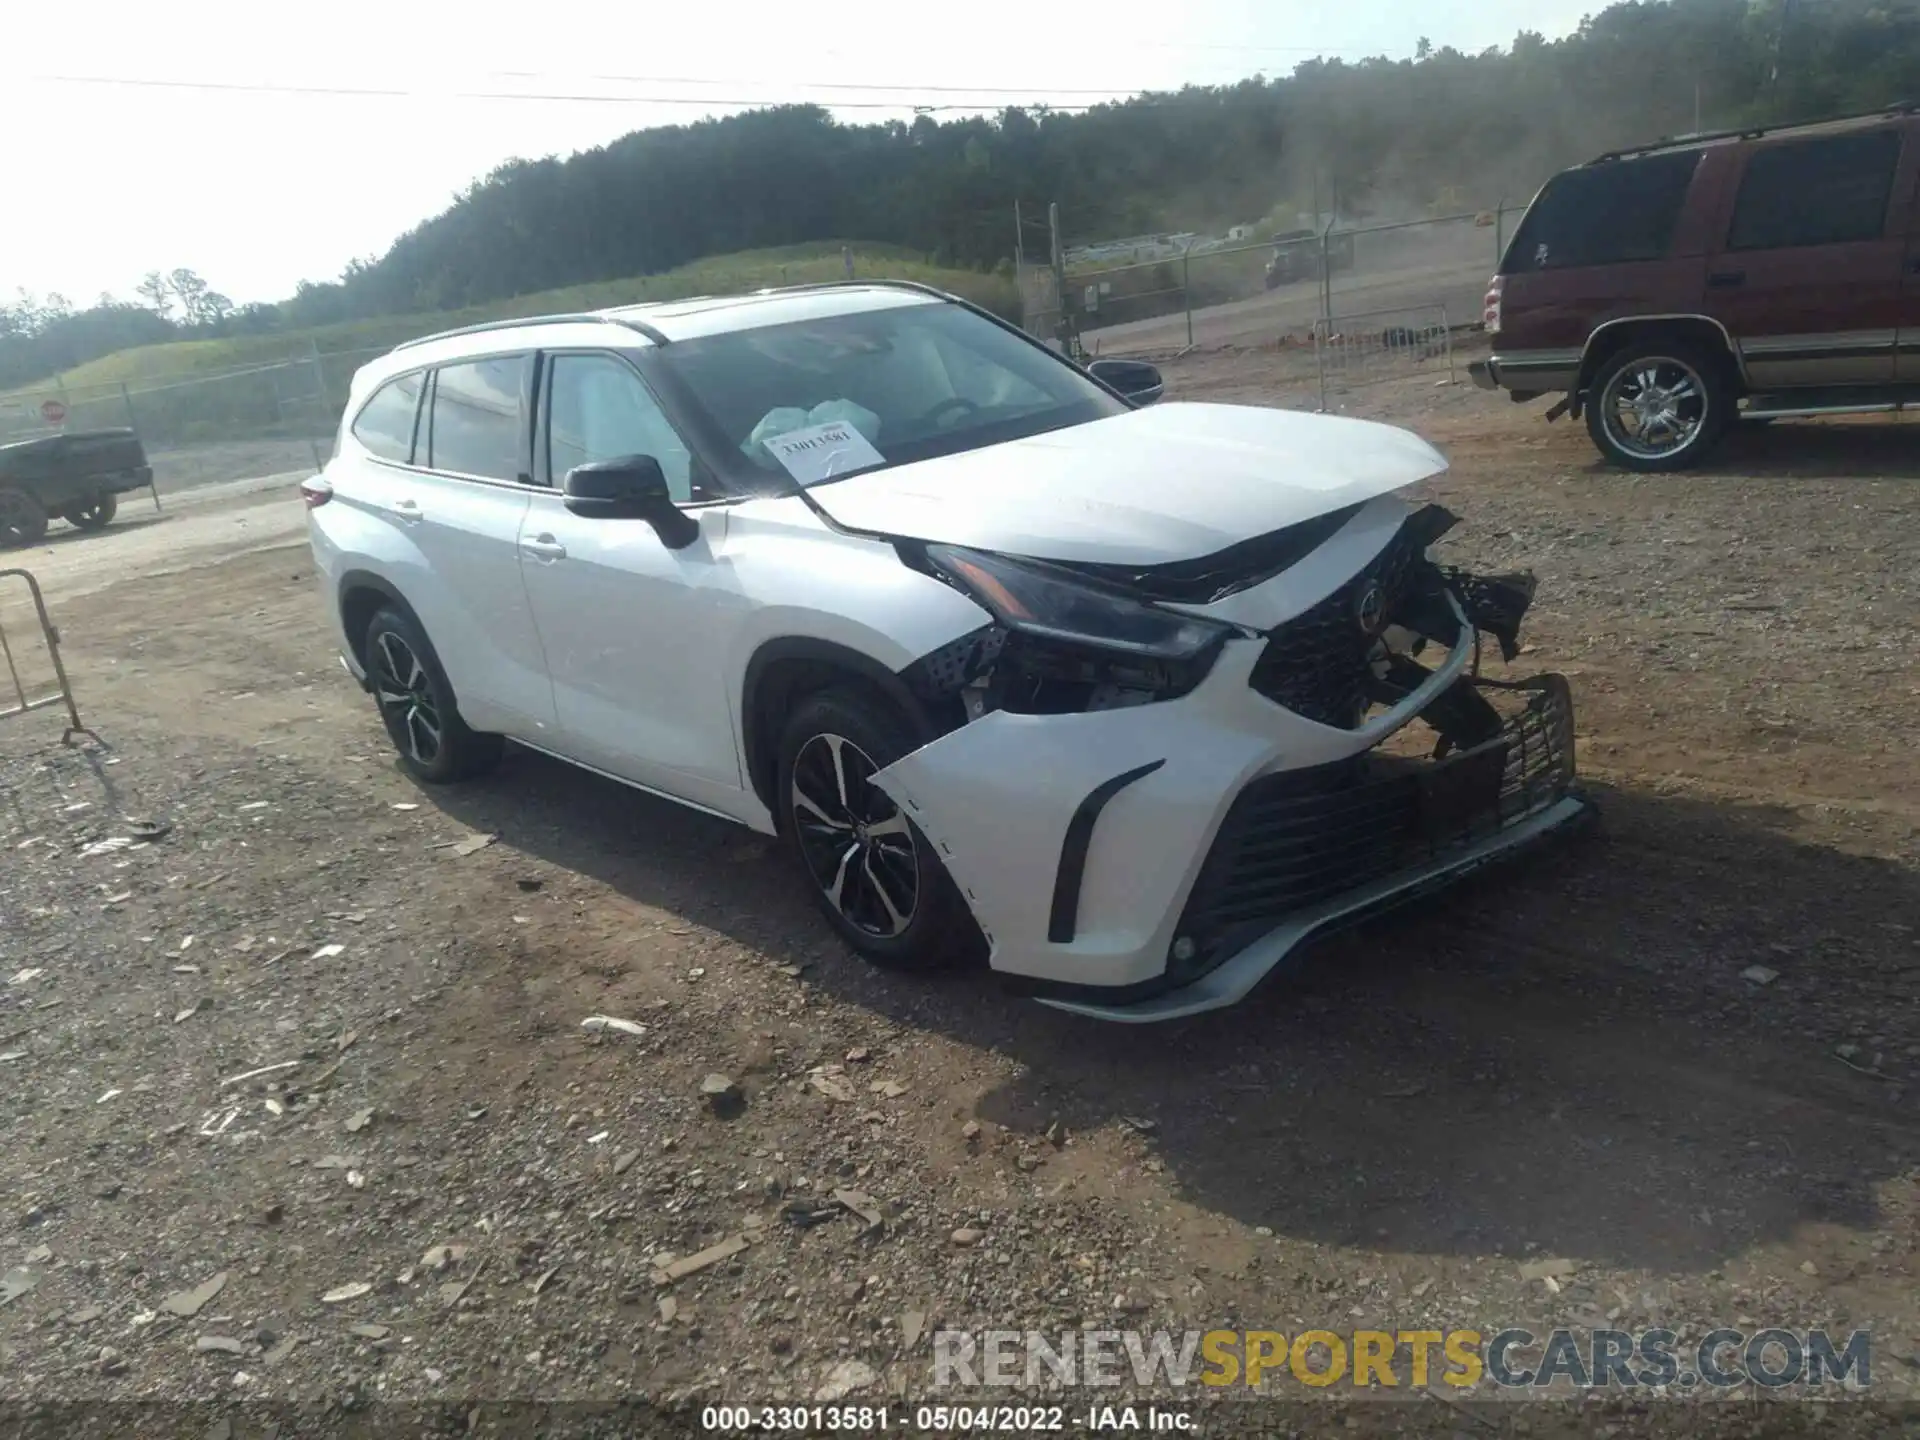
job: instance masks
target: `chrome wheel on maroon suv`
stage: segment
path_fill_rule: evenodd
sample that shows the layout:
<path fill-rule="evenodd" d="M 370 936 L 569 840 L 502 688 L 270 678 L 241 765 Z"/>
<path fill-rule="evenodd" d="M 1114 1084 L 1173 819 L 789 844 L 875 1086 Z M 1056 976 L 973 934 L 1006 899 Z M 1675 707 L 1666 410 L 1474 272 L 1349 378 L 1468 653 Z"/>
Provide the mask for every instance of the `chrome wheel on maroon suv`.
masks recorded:
<path fill-rule="evenodd" d="M 1586 418 L 1592 439 L 1605 456 L 1626 468 L 1641 471 L 1676 470 L 1695 464 L 1721 435 L 1733 406 L 1721 367 L 1683 345 L 1648 347 L 1635 345 L 1607 361 L 1596 376 L 1586 404 Z"/>

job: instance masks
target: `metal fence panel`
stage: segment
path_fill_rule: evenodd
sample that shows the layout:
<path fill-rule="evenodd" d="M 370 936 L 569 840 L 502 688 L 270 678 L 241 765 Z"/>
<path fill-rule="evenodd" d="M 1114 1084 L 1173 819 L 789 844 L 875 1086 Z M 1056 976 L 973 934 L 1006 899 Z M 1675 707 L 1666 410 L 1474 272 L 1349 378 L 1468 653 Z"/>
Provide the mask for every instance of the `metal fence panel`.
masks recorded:
<path fill-rule="evenodd" d="M 27 676 L 22 676 L 23 653 L 8 633 L 4 606 L 0 604 L 0 663 L 4 663 L 6 684 L 0 691 L 0 720 L 59 705 L 65 709 L 68 722 L 62 741 L 71 744 L 77 734 L 92 734 L 82 723 L 60 652 L 60 636 L 51 620 L 37 578 L 24 568 L 0 569 L 0 602 L 4 602 L 12 588 L 4 583 L 16 579 L 23 583 L 49 664 L 52 688 L 43 690 L 37 682 L 29 689 L 30 670 Z"/>
<path fill-rule="evenodd" d="M 1326 409 L 1329 396 L 1373 383 L 1400 378 L 1426 368 L 1449 381 L 1455 379 L 1451 331 L 1445 305 L 1394 308 L 1339 316 L 1315 322 L 1313 339 L 1322 410 Z"/>

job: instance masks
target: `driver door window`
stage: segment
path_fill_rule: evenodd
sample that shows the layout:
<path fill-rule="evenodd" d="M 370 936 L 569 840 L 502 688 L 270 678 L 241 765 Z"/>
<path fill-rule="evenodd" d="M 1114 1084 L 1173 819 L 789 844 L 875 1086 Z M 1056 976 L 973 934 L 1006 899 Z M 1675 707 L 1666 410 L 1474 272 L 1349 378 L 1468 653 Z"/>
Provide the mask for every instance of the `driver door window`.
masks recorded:
<path fill-rule="evenodd" d="M 563 484 L 566 473 L 577 465 L 635 454 L 650 455 L 660 463 L 674 501 L 681 503 L 706 498 L 692 454 L 680 439 L 638 375 L 622 361 L 610 355 L 564 354 L 551 356 L 547 424 L 549 471 L 556 489 Z"/>

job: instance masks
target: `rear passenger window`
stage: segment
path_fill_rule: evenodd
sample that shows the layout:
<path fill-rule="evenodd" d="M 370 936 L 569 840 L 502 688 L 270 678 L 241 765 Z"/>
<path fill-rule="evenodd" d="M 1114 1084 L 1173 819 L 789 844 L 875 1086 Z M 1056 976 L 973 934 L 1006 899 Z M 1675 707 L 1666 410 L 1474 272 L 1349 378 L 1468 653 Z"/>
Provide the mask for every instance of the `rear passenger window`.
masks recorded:
<path fill-rule="evenodd" d="M 1752 250 L 1824 245 L 1876 239 L 1882 235 L 1901 141 L 1898 132 L 1889 130 L 1783 143 L 1756 149 L 1749 157 L 1726 242 L 1728 250 Z"/>
<path fill-rule="evenodd" d="M 1660 259 L 1666 256 L 1687 191 L 1699 162 L 1700 152 L 1693 150 L 1605 162 L 1561 173 L 1549 181 L 1528 211 L 1502 263 L 1502 274 Z"/>
<path fill-rule="evenodd" d="M 354 420 L 351 429 L 357 441 L 376 457 L 403 464 L 411 462 L 416 412 L 423 376 L 416 372 L 388 382 L 375 391 Z"/>
<path fill-rule="evenodd" d="M 481 478 L 513 481 L 522 477 L 527 429 L 523 406 L 524 383 L 529 357 L 513 356 L 445 366 L 437 370 L 431 408 L 429 465 L 433 469 Z"/>

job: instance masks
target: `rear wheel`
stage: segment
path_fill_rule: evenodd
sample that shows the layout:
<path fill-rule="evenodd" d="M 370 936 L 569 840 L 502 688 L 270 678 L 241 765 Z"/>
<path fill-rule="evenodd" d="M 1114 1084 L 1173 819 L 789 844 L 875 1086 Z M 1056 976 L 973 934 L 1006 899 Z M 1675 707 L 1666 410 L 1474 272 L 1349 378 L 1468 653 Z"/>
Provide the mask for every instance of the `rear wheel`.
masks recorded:
<path fill-rule="evenodd" d="M 1725 360 L 1689 343 L 1653 340 L 1631 343 L 1601 366 L 1590 390 L 1584 413 L 1591 438 L 1603 455 L 1618 466 L 1640 472 L 1676 471 L 1697 464 L 1723 435 L 1734 415 L 1733 389 Z"/>
<path fill-rule="evenodd" d="M 88 531 L 99 531 L 109 525 L 117 513 L 117 497 L 111 494 L 103 494 L 87 501 L 67 507 L 61 513 L 62 517 L 77 528 Z"/>
<path fill-rule="evenodd" d="M 961 958 L 981 940 L 976 923 L 926 837 L 871 777 L 917 747 L 905 723 L 885 702 L 856 688 L 829 690 L 804 698 L 790 718 L 780 739 L 777 787 L 781 827 L 825 916 L 851 947 L 876 966 L 911 970 L 933 969 Z"/>
<path fill-rule="evenodd" d="M 365 644 L 365 662 L 382 719 L 405 768 L 415 779 L 432 784 L 448 783 L 481 774 L 498 762 L 504 745 L 500 736 L 473 732 L 460 717 L 450 685 L 426 635 L 412 616 L 392 606 L 378 610 L 370 623 Z"/>
<path fill-rule="evenodd" d="M 36 544 L 45 536 L 49 522 L 48 514 L 37 498 L 23 490 L 0 487 L 0 549 Z"/>

